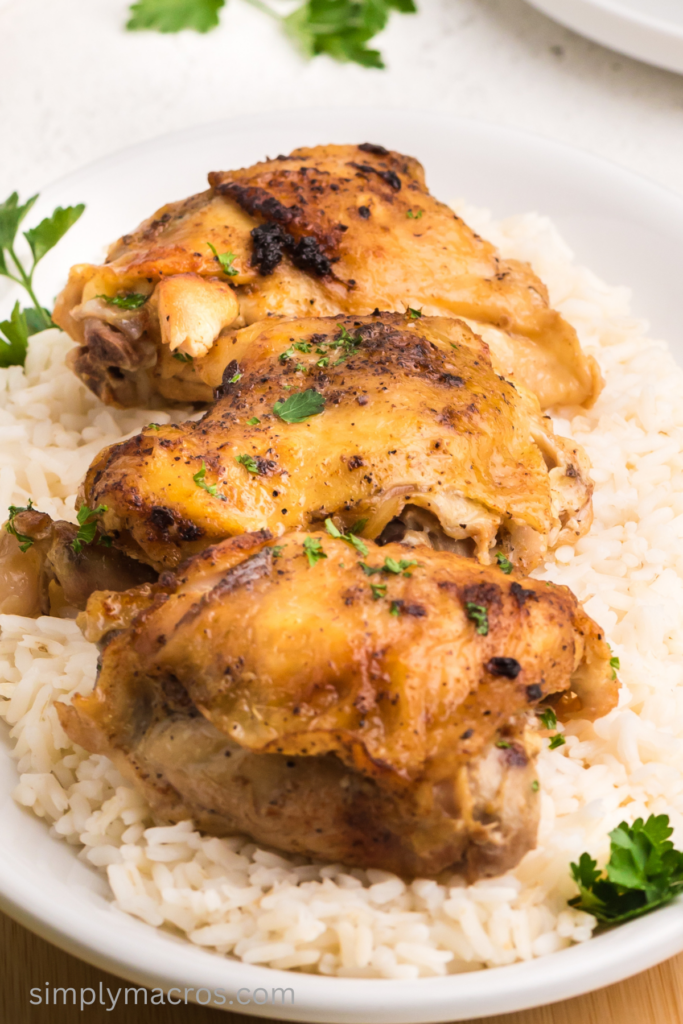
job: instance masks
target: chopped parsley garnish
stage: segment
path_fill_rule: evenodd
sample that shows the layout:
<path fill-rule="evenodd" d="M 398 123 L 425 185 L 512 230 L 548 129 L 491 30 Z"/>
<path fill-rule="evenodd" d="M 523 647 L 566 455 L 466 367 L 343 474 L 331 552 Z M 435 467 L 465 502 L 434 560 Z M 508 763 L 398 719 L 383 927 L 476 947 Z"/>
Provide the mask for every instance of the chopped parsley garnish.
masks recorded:
<path fill-rule="evenodd" d="M 310 567 L 313 567 L 320 560 L 328 557 L 324 552 L 322 548 L 322 544 L 319 538 L 307 537 L 302 544 Z"/>
<path fill-rule="evenodd" d="M 27 535 L 18 532 L 14 523 L 16 516 L 23 512 L 32 510 L 34 508 L 32 500 L 29 497 L 27 506 L 21 507 L 10 505 L 8 509 L 9 518 L 6 524 L 6 531 L 15 537 L 19 543 L 20 550 L 23 554 L 33 545 L 34 539 Z"/>
<path fill-rule="evenodd" d="M 289 423 L 298 423 L 323 412 L 325 405 L 325 397 L 312 388 L 288 397 L 285 401 L 274 403 L 273 412 L 283 421 Z"/>
<path fill-rule="evenodd" d="M 496 560 L 500 569 L 503 573 L 508 575 L 512 572 L 514 567 L 512 563 L 506 556 L 499 552 L 496 555 Z"/>
<path fill-rule="evenodd" d="M 260 424 L 260 420 L 258 417 L 254 416 L 255 417 L 251 417 L 247 422 L 247 425 L 252 426 Z"/>
<path fill-rule="evenodd" d="M 396 617 L 400 616 L 401 612 L 402 602 L 395 600 L 391 602 L 390 610 L 390 614 Z"/>
<path fill-rule="evenodd" d="M 540 784 L 538 779 L 534 779 L 531 784 L 531 788 L 533 792 L 538 792 L 540 788 Z"/>
<path fill-rule="evenodd" d="M 218 14 L 226 0 L 141 0 L 130 7 L 131 16 L 125 28 L 130 30 L 153 29 L 165 33 L 177 32 L 188 27 L 199 32 L 207 32 L 218 25 Z"/>
<path fill-rule="evenodd" d="M 372 567 L 361 561 L 358 563 L 363 572 L 368 576 L 381 573 L 384 569 L 381 567 Z"/>
<path fill-rule="evenodd" d="M 243 373 L 238 370 L 229 380 L 228 383 L 232 384 L 238 382 L 243 377 Z"/>
<path fill-rule="evenodd" d="M 214 257 L 218 262 L 224 273 L 228 276 L 237 276 L 239 271 L 232 266 L 233 263 L 237 256 L 231 252 L 227 252 L 219 254 L 214 246 L 209 242 L 206 243 L 211 250 Z"/>
<path fill-rule="evenodd" d="M 497 748 L 506 749 L 511 749 L 511 744 L 504 740 L 498 740 L 495 745 Z"/>
<path fill-rule="evenodd" d="M 236 462 L 244 466 L 249 473 L 257 475 L 260 473 L 258 462 L 251 456 L 247 454 L 243 454 L 236 456 Z"/>
<path fill-rule="evenodd" d="M 335 525 L 331 518 L 325 519 L 325 526 L 328 533 L 333 537 L 341 540 L 349 544 L 357 550 L 363 557 L 367 557 L 368 553 L 368 549 L 365 543 L 359 538 L 350 532 L 346 534 L 341 533 Z"/>
<path fill-rule="evenodd" d="M 620 669 L 620 658 L 617 656 L 612 656 L 610 659 L 611 677 L 613 681 L 617 679 L 617 673 Z"/>
<path fill-rule="evenodd" d="M 144 305 L 148 298 L 148 296 L 138 293 L 130 293 L 122 295 L 109 296 L 101 294 L 96 297 L 102 299 L 108 304 L 125 310 L 134 310 L 139 308 Z"/>
<path fill-rule="evenodd" d="M 422 309 L 414 309 L 410 307 L 407 307 L 406 311 L 410 319 L 418 319 L 422 318 Z"/>
<path fill-rule="evenodd" d="M 217 484 L 209 485 L 205 482 L 206 470 L 205 462 L 203 460 L 202 463 L 201 468 L 197 473 L 193 475 L 193 480 L 196 485 L 214 497 L 217 497 Z"/>
<path fill-rule="evenodd" d="M 157 432 L 161 429 L 160 428 L 159 424 L 153 423 L 151 423 L 147 425 L 147 429 L 150 430 Z"/>
<path fill-rule="evenodd" d="M 183 363 L 193 363 L 193 356 L 187 353 L 180 351 L 175 351 L 173 354 L 173 358 Z"/>
<path fill-rule="evenodd" d="M 31 252 L 31 266 L 26 268 L 15 252 L 15 241 L 19 227 L 39 196 L 35 195 L 24 203 L 20 204 L 18 193 L 14 192 L 6 201 L 0 204 L 0 273 L 22 287 L 29 295 L 32 305 L 24 309 L 16 302 L 9 320 L 0 321 L 0 368 L 24 364 L 28 348 L 28 339 L 34 334 L 54 326 L 49 311 L 42 306 L 36 296 L 33 285 L 34 272 L 38 263 L 60 240 L 79 218 L 85 209 L 83 204 L 67 208 L 58 207 L 35 227 L 22 232 Z"/>
<path fill-rule="evenodd" d="M 416 560 L 403 560 L 397 561 L 390 557 L 386 557 L 382 570 L 386 572 L 397 574 L 403 573 L 403 575 L 408 577 L 412 575 L 406 571 L 411 567 L 418 564 Z"/>
<path fill-rule="evenodd" d="M 644 822 L 640 817 L 630 826 L 624 821 L 609 833 L 611 842 L 610 857 L 604 869 L 597 869 L 597 862 L 584 852 L 577 863 L 570 863 L 572 875 L 579 889 L 579 895 L 568 901 L 570 905 L 591 914 L 606 924 L 617 924 L 642 915 L 672 900 L 683 889 L 683 852 L 676 850 L 669 838 L 673 833 L 667 814 L 656 816 L 652 815 Z"/>
<path fill-rule="evenodd" d="M 353 534 L 357 534 L 361 533 L 367 524 L 369 518 L 361 518 L 349 528 L 348 532 Z"/>
<path fill-rule="evenodd" d="M 277 559 L 281 556 L 283 550 L 286 545 L 274 545 L 271 549 L 273 557 Z"/>
<path fill-rule="evenodd" d="M 327 367 L 329 364 L 329 356 L 323 356 L 316 362 L 316 366 L 323 368 Z"/>
<path fill-rule="evenodd" d="M 385 597 L 387 592 L 387 584 L 378 583 L 374 584 L 371 583 L 370 586 L 374 600 L 378 600 Z"/>
<path fill-rule="evenodd" d="M 547 730 L 551 730 L 557 728 L 557 718 L 553 708 L 546 708 L 538 717 L 543 727 Z"/>
<path fill-rule="evenodd" d="M 549 749 L 552 750 L 556 749 L 566 744 L 566 739 L 562 734 L 558 733 L 552 737 L 549 743 Z"/>
<path fill-rule="evenodd" d="M 408 219 L 420 219 L 423 215 L 424 211 L 421 209 L 414 211 L 411 209 L 409 209 L 406 215 Z"/>
<path fill-rule="evenodd" d="M 476 633 L 483 636 L 487 636 L 489 631 L 488 614 L 486 607 L 470 602 L 466 602 L 465 607 L 467 617 L 476 624 Z"/>
<path fill-rule="evenodd" d="M 108 506 L 100 504 L 93 510 L 89 509 L 86 505 L 81 506 L 77 513 L 77 518 L 79 525 L 79 529 L 71 545 L 73 549 L 76 553 L 80 552 L 84 544 L 91 544 L 95 538 L 99 527 L 98 518 L 100 515 L 108 510 Z"/>

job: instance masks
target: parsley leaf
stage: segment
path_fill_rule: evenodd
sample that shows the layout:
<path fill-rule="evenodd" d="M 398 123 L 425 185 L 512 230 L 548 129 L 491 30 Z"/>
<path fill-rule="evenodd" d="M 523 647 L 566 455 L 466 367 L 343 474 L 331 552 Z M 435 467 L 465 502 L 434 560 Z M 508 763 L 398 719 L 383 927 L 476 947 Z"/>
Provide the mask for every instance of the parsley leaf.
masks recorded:
<path fill-rule="evenodd" d="M 10 350 L 0 349 L 0 366 L 23 365 L 25 359 L 28 337 L 53 326 L 50 314 L 38 301 L 33 288 L 33 278 L 36 266 L 46 253 L 50 251 L 82 214 L 85 208 L 83 204 L 65 208 L 57 207 L 51 215 L 24 233 L 33 257 L 31 266 L 28 270 L 19 259 L 14 249 L 14 243 L 19 226 L 37 199 L 37 194 L 21 205 L 15 191 L 4 203 L 0 203 L 0 275 L 7 277 L 24 288 L 30 297 L 34 307 L 21 311 L 17 302 L 10 321 L 4 321 L 0 326 Z"/>
<path fill-rule="evenodd" d="M 193 363 L 193 356 L 187 353 L 180 351 L 175 351 L 173 354 L 173 358 L 183 363 Z"/>
<path fill-rule="evenodd" d="M 260 423 L 260 421 L 258 417 L 254 416 L 247 420 L 247 425 L 252 426 L 256 425 Z"/>
<path fill-rule="evenodd" d="M 4 338 L 0 336 L 0 367 L 4 368 L 15 365 L 24 365 L 28 347 L 29 332 L 25 313 L 20 310 L 19 302 L 17 301 L 13 309 L 10 320 L 0 321 L 0 331 Z"/>
<path fill-rule="evenodd" d="M 372 584 L 371 582 L 370 587 L 374 600 L 378 600 L 386 596 L 387 590 L 387 584 L 382 583 Z"/>
<path fill-rule="evenodd" d="M 392 9 L 405 13 L 414 13 L 416 9 L 413 0 L 308 0 L 284 19 L 284 27 L 289 35 L 309 57 L 325 53 L 339 61 L 352 61 L 369 68 L 383 68 L 384 64 L 379 51 L 367 47 L 367 42 L 385 27 Z"/>
<path fill-rule="evenodd" d="M 391 602 L 390 610 L 390 614 L 396 617 L 400 616 L 403 602 L 395 600 Z"/>
<path fill-rule="evenodd" d="M 244 466 L 249 473 L 258 475 L 260 471 L 258 464 L 254 458 L 247 454 L 243 454 L 236 456 L 236 462 Z"/>
<path fill-rule="evenodd" d="M 365 517 L 358 520 L 350 527 L 348 532 L 352 534 L 357 534 L 361 533 L 367 524 L 369 518 Z"/>
<path fill-rule="evenodd" d="M 538 792 L 540 788 L 540 784 L 538 779 L 534 779 L 531 784 L 531 788 L 533 792 Z"/>
<path fill-rule="evenodd" d="M 124 310 L 134 310 L 139 308 L 145 304 L 149 296 L 138 293 L 130 293 L 122 295 L 110 296 L 102 294 L 96 297 L 104 300 L 108 304 Z"/>
<path fill-rule="evenodd" d="M 205 482 L 206 470 L 205 462 L 202 460 L 201 468 L 197 473 L 193 475 L 193 480 L 196 486 L 204 490 L 212 496 L 217 497 L 217 484 L 209 485 Z"/>
<path fill-rule="evenodd" d="M 617 679 L 617 673 L 620 669 L 620 658 L 617 656 L 612 656 L 610 659 L 611 677 L 613 681 Z"/>
<path fill-rule="evenodd" d="M 312 567 L 320 560 L 328 557 L 323 551 L 321 542 L 319 538 L 307 537 L 302 544 L 310 567 Z"/>
<path fill-rule="evenodd" d="M 77 516 L 77 520 L 79 524 L 79 529 L 71 545 L 73 550 L 78 554 L 81 550 L 83 545 L 91 544 L 95 538 L 99 528 L 98 517 L 109 509 L 107 505 L 98 505 L 93 511 L 84 504 L 78 509 Z"/>
<path fill-rule="evenodd" d="M 289 423 L 299 423 L 312 416 L 323 412 L 325 405 L 325 398 L 313 388 L 290 396 L 284 402 L 276 402 L 273 407 L 273 412 L 283 421 Z"/>
<path fill-rule="evenodd" d="M 207 242 L 208 247 L 210 248 L 215 258 L 219 263 L 224 273 L 228 276 L 237 276 L 239 271 L 233 267 L 233 263 L 236 258 L 236 254 L 229 252 L 219 254 L 214 246 L 209 242 Z"/>
<path fill-rule="evenodd" d="M 237 383 L 243 377 L 243 373 L 238 370 L 229 380 L 229 384 Z"/>
<path fill-rule="evenodd" d="M 476 624 L 476 633 L 483 636 L 488 635 L 489 630 L 488 615 L 486 607 L 470 602 L 466 602 L 465 607 L 467 617 Z"/>
<path fill-rule="evenodd" d="M 81 216 L 85 208 L 84 204 L 64 208 L 58 207 L 54 210 L 51 216 L 44 219 L 34 228 L 30 229 L 24 233 L 32 252 L 34 260 L 34 266 L 54 247 Z"/>
<path fill-rule="evenodd" d="M 18 532 L 14 523 L 16 516 L 23 512 L 33 510 L 33 501 L 29 498 L 27 507 L 19 507 L 10 504 L 8 511 L 9 518 L 5 526 L 7 532 L 15 537 L 19 543 L 20 550 L 23 554 L 33 545 L 34 539 L 27 535 Z"/>
<path fill-rule="evenodd" d="M 550 730 L 557 728 L 557 718 L 553 708 L 548 708 L 539 715 L 540 721 L 545 729 Z"/>
<path fill-rule="evenodd" d="M 558 733 L 550 739 L 549 745 L 549 749 L 552 750 L 556 749 L 566 744 L 566 739 L 562 734 Z"/>
<path fill-rule="evenodd" d="M 271 549 L 273 557 L 277 559 L 281 556 L 283 550 L 286 545 L 273 545 Z"/>
<path fill-rule="evenodd" d="M 501 571 L 505 574 L 509 575 L 513 570 L 513 565 L 511 561 L 505 556 L 500 552 L 496 554 L 496 560 Z"/>
<path fill-rule="evenodd" d="M 354 547 L 363 557 L 367 557 L 368 553 L 368 549 L 365 543 L 359 538 L 352 533 L 344 534 L 340 532 L 330 517 L 325 520 L 325 526 L 327 531 L 330 535 L 347 543 Z"/>
<path fill-rule="evenodd" d="M 410 319 L 418 319 L 422 318 L 422 313 L 421 309 L 414 309 L 410 307 L 407 307 L 406 311 Z"/>
<path fill-rule="evenodd" d="M 421 208 L 416 211 L 411 210 L 413 209 L 409 209 L 406 215 L 408 219 L 420 219 L 423 215 L 424 212 Z"/>
<path fill-rule="evenodd" d="M 669 838 L 673 832 L 667 815 L 651 816 L 645 822 L 639 817 L 630 828 L 625 821 L 610 833 L 611 846 L 610 857 L 604 871 L 598 870 L 596 861 L 584 852 L 578 862 L 570 865 L 573 878 L 579 889 L 579 895 L 571 900 L 569 904 L 587 912 L 608 924 L 617 924 L 641 915 L 673 899 L 683 889 L 683 852 L 676 850 Z"/>
<path fill-rule="evenodd" d="M 188 27 L 202 34 L 218 26 L 218 13 L 224 5 L 225 0 L 141 0 L 130 7 L 131 17 L 125 27 L 129 30 L 138 30 L 153 29 L 164 33 L 177 32 Z"/>

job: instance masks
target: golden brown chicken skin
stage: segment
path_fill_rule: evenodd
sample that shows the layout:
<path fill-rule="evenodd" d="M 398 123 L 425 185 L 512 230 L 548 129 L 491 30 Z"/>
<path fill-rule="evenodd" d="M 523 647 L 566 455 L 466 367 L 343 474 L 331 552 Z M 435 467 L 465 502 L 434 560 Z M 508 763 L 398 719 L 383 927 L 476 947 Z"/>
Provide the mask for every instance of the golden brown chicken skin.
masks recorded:
<path fill-rule="evenodd" d="M 104 504 L 103 525 L 123 550 L 162 570 L 220 539 L 267 527 L 275 535 L 334 517 L 342 530 L 353 528 L 369 538 L 402 539 L 464 551 L 488 563 L 496 546 L 527 571 L 542 559 L 549 545 L 575 541 L 590 525 L 592 488 L 583 451 L 553 434 L 550 420 L 541 415 L 536 398 L 493 372 L 487 345 L 458 320 L 384 314 L 371 317 L 286 320 L 258 324 L 232 335 L 208 382 L 219 385 L 216 405 L 198 422 L 147 428 L 141 435 L 102 451 L 87 473 L 82 498 L 91 509 Z M 221 386 L 218 372 L 231 355 Z M 286 418 L 303 409 L 301 422 Z"/>
<path fill-rule="evenodd" d="M 73 369 L 106 402 L 122 405 L 143 405 L 154 392 L 183 401 L 208 401 L 211 392 L 198 381 L 178 383 L 183 358 L 204 359 L 226 328 L 247 325 L 271 315 L 370 314 L 374 309 L 402 311 L 411 306 L 433 315 L 464 317 L 486 329 L 497 370 L 535 392 L 542 405 L 591 403 L 602 385 L 595 361 L 583 354 L 574 329 L 549 307 L 547 290 L 528 265 L 505 259 L 426 189 L 423 168 L 416 160 L 374 145 L 327 146 L 298 150 L 241 170 L 209 174 L 210 190 L 161 208 L 132 234 L 124 235 L 110 250 L 105 264 L 73 266 L 66 288 L 57 301 L 53 319 L 82 345 L 72 356 Z M 120 308 L 106 301 L 132 295 L 148 300 L 137 309 Z M 161 372 L 160 354 L 176 353 L 177 363 Z"/>
<path fill-rule="evenodd" d="M 509 869 L 535 844 L 538 811 L 534 759 L 539 744 L 531 712 L 540 702 L 570 691 L 583 718 L 605 714 L 615 703 L 607 643 L 567 589 L 501 572 L 448 552 L 368 543 L 364 550 L 325 534 L 288 533 L 275 544 L 266 532 L 231 539 L 204 552 L 156 584 L 125 595 L 93 594 L 82 622 L 87 637 L 106 640 L 96 689 L 57 709 L 69 737 L 87 749 L 111 756 L 122 772 L 139 783 L 159 816 L 173 821 L 192 816 L 201 829 L 219 835 L 237 831 L 284 850 L 412 875 L 459 868 L 471 879 Z"/>

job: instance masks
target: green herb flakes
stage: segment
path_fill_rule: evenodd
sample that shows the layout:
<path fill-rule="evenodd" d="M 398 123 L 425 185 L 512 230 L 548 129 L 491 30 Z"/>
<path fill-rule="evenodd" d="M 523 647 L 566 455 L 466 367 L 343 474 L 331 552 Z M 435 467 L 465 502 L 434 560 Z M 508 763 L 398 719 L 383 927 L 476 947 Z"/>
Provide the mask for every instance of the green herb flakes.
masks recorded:
<path fill-rule="evenodd" d="M 310 537 L 306 537 L 303 543 L 304 551 L 310 567 L 313 567 L 320 560 L 329 557 L 323 552 L 322 545 L 320 538 Z"/>
<path fill-rule="evenodd" d="M 488 614 L 487 609 L 483 606 L 470 602 L 466 602 L 465 607 L 467 617 L 475 623 L 476 633 L 483 636 L 487 636 L 489 631 Z"/>
<path fill-rule="evenodd" d="M 380 583 L 372 584 L 371 582 L 370 587 L 374 600 L 378 600 L 385 597 L 387 593 L 387 584 Z"/>
<path fill-rule="evenodd" d="M 243 454 L 236 456 L 236 462 L 245 467 L 250 474 L 258 475 L 260 471 L 257 461 L 251 456 L 247 454 Z"/>
<path fill-rule="evenodd" d="M 514 567 L 512 563 L 506 556 L 499 552 L 495 557 L 499 567 L 504 574 L 508 575 L 512 572 Z"/>
<path fill-rule="evenodd" d="M 205 479 L 206 475 L 206 469 L 205 462 L 202 460 L 201 468 L 197 473 L 193 475 L 193 480 L 197 487 L 201 488 L 213 497 L 217 497 L 217 484 L 209 485 L 207 484 Z"/>
<path fill-rule="evenodd" d="M 546 708 L 538 717 L 544 729 L 549 730 L 557 729 L 557 718 L 553 708 Z"/>
<path fill-rule="evenodd" d="M 251 417 L 247 422 L 247 425 L 252 426 L 260 424 L 260 420 L 258 417 L 254 416 L 255 417 Z"/>
<path fill-rule="evenodd" d="M 230 252 L 227 252 L 219 254 L 214 246 L 209 242 L 206 243 L 211 250 L 214 257 L 218 262 L 223 272 L 228 276 L 237 276 L 239 271 L 233 267 L 233 262 L 236 258 L 236 255 Z"/>
<path fill-rule="evenodd" d="M 549 749 L 552 750 L 556 749 L 566 744 L 566 739 L 562 734 L 558 733 L 550 739 L 549 745 Z"/>
<path fill-rule="evenodd" d="M 135 310 L 140 308 L 146 303 L 148 296 L 138 293 L 130 293 L 122 295 L 110 296 L 101 294 L 96 297 L 103 300 L 109 305 L 126 310 Z"/>
<path fill-rule="evenodd" d="M 34 508 L 32 500 L 29 498 L 27 507 L 19 507 L 12 505 L 9 506 L 8 511 L 9 518 L 5 526 L 7 532 L 15 537 L 19 544 L 20 550 L 23 554 L 33 545 L 34 539 L 27 535 L 18 532 L 14 523 L 16 516 L 25 511 L 30 511 Z"/>
<path fill-rule="evenodd" d="M 177 360 L 182 363 L 193 363 L 194 360 L 192 355 L 178 350 L 173 353 L 173 358 Z"/>
<path fill-rule="evenodd" d="M 78 554 L 81 550 L 83 545 L 91 544 L 95 538 L 99 527 L 98 518 L 100 515 L 108 510 L 108 506 L 100 504 L 93 510 L 89 509 L 86 505 L 81 506 L 77 513 L 77 520 L 79 524 L 79 529 L 76 536 L 72 542 L 72 548 Z"/>

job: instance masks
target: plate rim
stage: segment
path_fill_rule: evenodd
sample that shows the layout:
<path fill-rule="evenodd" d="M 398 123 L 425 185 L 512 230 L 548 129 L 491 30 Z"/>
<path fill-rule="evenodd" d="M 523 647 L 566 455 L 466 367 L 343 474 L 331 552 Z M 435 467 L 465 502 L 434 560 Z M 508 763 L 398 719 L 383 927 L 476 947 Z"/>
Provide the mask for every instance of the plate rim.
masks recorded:
<path fill-rule="evenodd" d="M 373 1021 L 389 1024 L 425 1024 L 521 1010 L 575 996 L 623 980 L 683 950 L 682 900 L 618 929 L 547 957 L 481 971 L 400 982 L 399 994 L 387 1012 L 385 979 L 345 979 L 287 972 L 219 957 L 182 940 L 176 947 L 197 976 L 215 974 L 228 963 L 251 988 L 275 985 L 308 990 L 303 1003 L 292 1008 L 241 1004 L 238 1012 L 302 1021 L 357 1022 L 359 1014 L 371 1012 Z M 41 190 L 41 200 L 118 161 L 215 131 L 239 130 L 241 124 L 253 125 L 255 119 L 351 115 L 363 118 L 417 117 L 490 137 L 524 139 L 527 145 L 566 155 L 586 167 L 611 173 L 640 192 L 675 206 L 683 225 L 683 197 L 665 186 L 589 152 L 525 130 L 443 112 L 359 107 L 312 107 L 240 115 L 171 132 L 118 149 L 55 180 Z M 154 965 L 116 948 L 116 928 L 103 937 L 97 923 L 86 919 L 72 908 L 57 911 L 41 902 L 42 896 L 16 869 L 0 858 L 0 907 L 30 930 L 94 966 L 146 986 L 168 989 L 179 978 L 160 968 L 158 954 Z M 481 995 L 475 991 L 480 974 L 486 975 L 489 992 L 503 988 L 507 1001 L 502 1009 L 499 992 L 482 1010 Z M 637 930 L 642 940 L 630 951 L 628 938 Z M 529 977 L 542 961 L 545 967 L 530 984 Z M 344 985 L 344 1007 L 339 1010 L 339 985 Z M 169 952 L 177 941 L 166 935 Z M 595 950 L 596 955 L 585 957 L 585 949 Z"/>
<path fill-rule="evenodd" d="M 656 67 L 678 74 L 683 73 L 683 26 L 678 26 L 659 15 L 655 15 L 623 7 L 618 0 L 526 0 L 530 5 L 567 28 L 607 48 Z"/>

